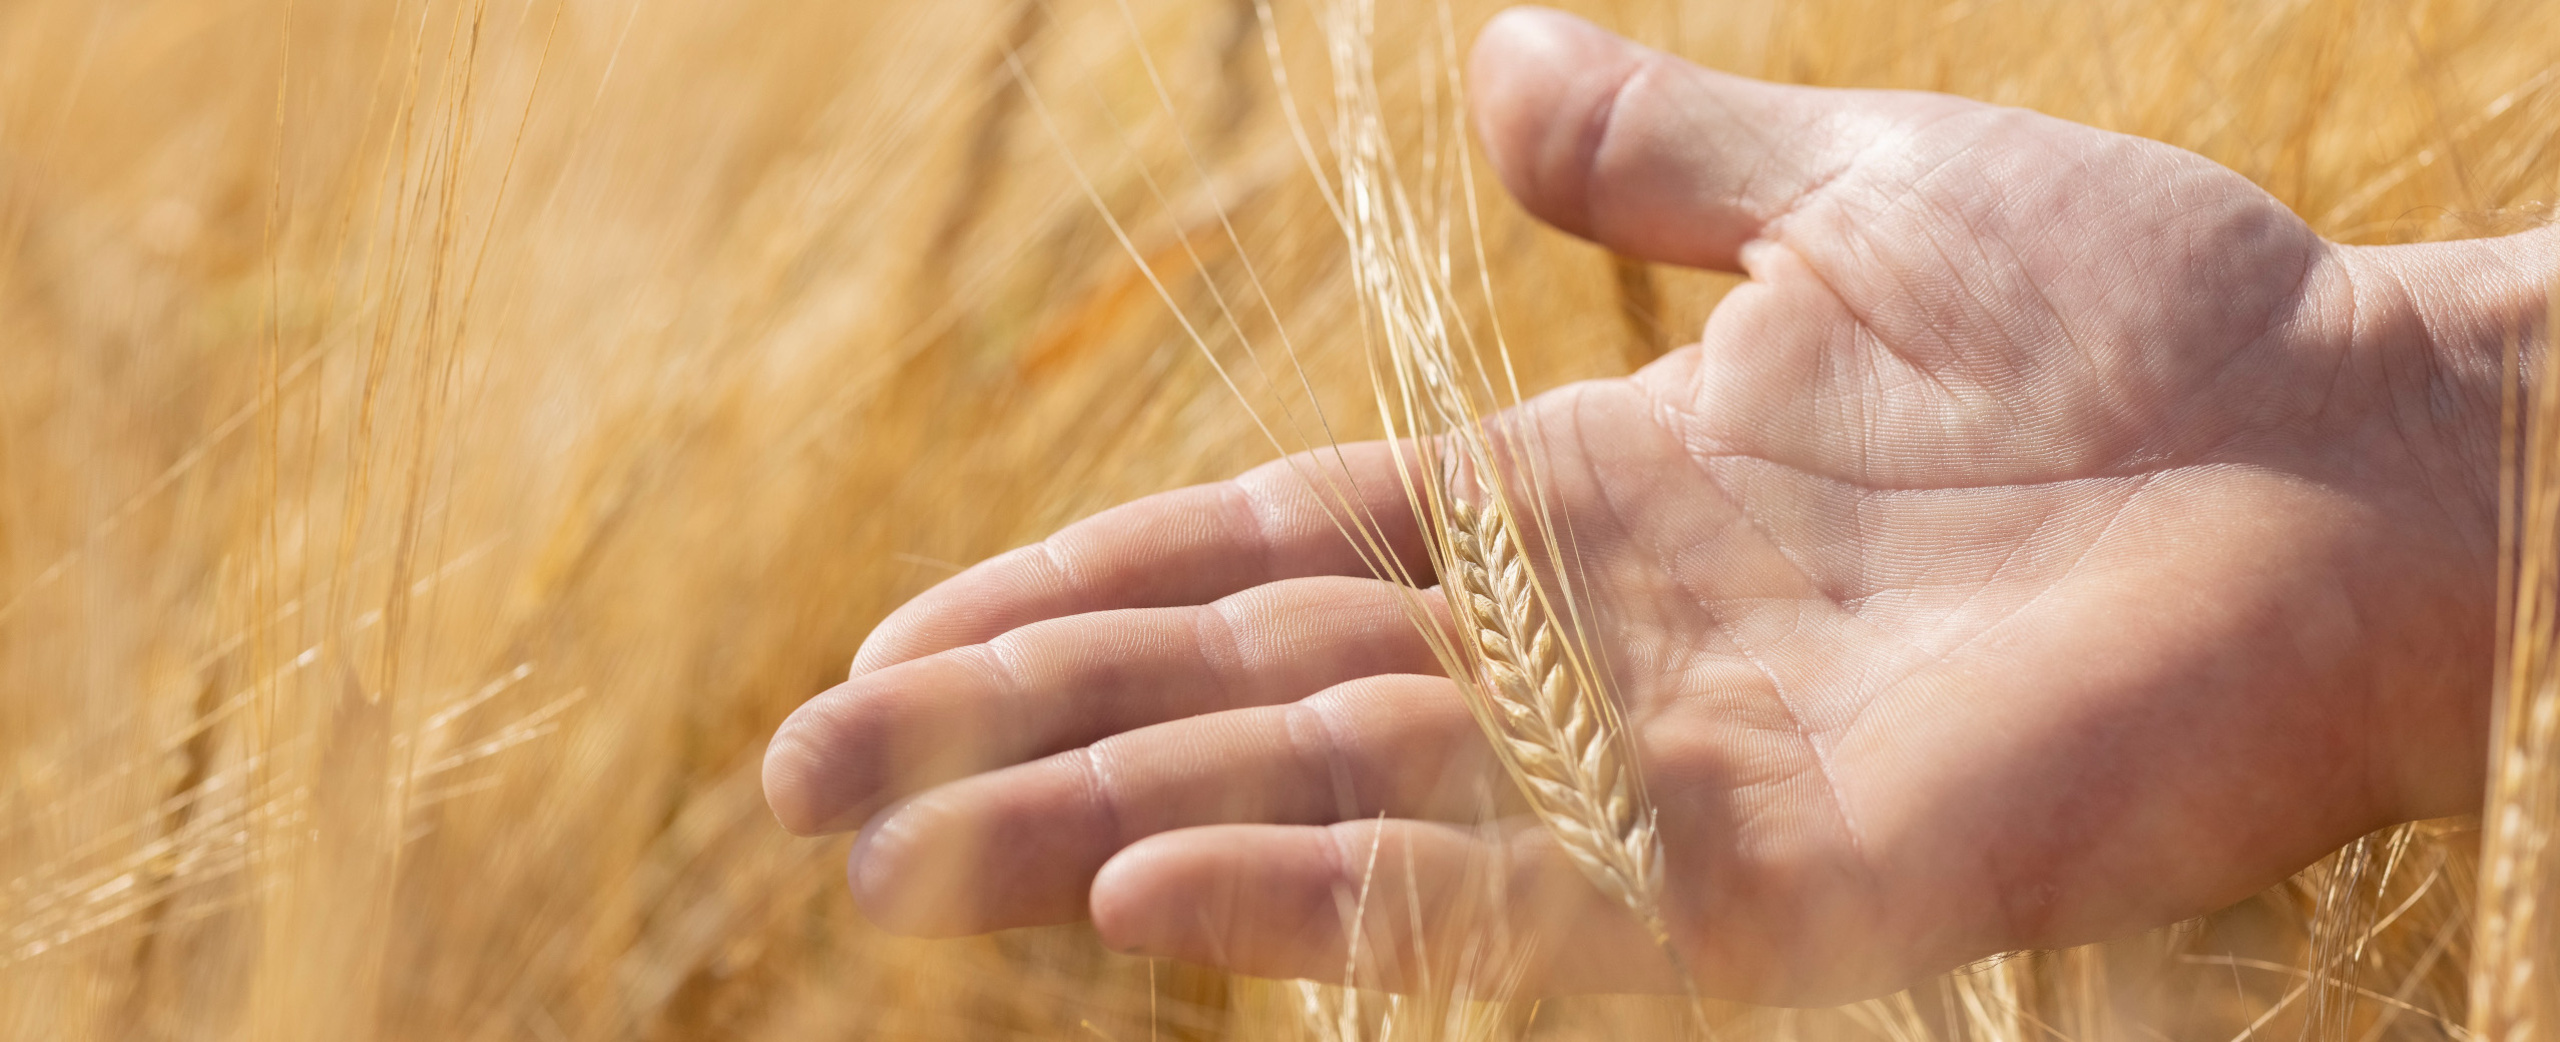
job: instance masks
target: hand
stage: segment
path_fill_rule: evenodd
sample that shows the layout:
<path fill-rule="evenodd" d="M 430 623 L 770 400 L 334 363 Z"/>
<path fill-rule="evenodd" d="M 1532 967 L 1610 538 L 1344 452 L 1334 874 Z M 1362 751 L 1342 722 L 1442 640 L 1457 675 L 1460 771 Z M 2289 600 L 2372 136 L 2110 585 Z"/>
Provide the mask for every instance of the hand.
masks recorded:
<path fill-rule="evenodd" d="M 2484 755 L 2494 576 L 2498 352 L 2556 270 L 2553 235 L 2413 248 L 2332 245 L 2239 175 L 2172 147 L 1946 96 L 1774 86 L 1698 69 L 1553 13 L 1522 10 L 1488 26 L 1473 58 L 1476 121 L 1503 181 L 1531 211 L 1566 230 L 1650 260 L 1748 272 L 1693 345 L 1630 377 L 1560 388 L 1520 410 L 1544 430 L 1555 499 L 1572 517 L 1666 842 L 1673 941 L 1708 993 L 1790 1003 L 1857 998 L 1995 951 L 2089 942 L 2200 913 L 2255 892 L 2368 829 L 2475 807 Z M 1114 509 L 952 579 L 898 611 L 864 645 L 851 680 L 802 708 L 771 746 L 766 789 L 783 822 L 802 833 L 864 827 L 849 872 L 864 911 L 891 930 L 941 935 L 1091 917 L 1110 944 L 1273 976 L 1338 976 L 1346 942 L 1335 898 L 1374 871 L 1374 894 L 1455 895 L 1469 869 L 1499 865 L 1544 940 L 1528 986 L 1564 990 L 1673 986 L 1643 934 L 1535 838 L 1495 845 L 1464 827 L 1493 768 L 1482 739 L 1388 588 L 1372 579 L 1292 471 L 1279 465 Z M 1407 515 L 1382 446 L 1348 451 L 1381 519 Z"/>

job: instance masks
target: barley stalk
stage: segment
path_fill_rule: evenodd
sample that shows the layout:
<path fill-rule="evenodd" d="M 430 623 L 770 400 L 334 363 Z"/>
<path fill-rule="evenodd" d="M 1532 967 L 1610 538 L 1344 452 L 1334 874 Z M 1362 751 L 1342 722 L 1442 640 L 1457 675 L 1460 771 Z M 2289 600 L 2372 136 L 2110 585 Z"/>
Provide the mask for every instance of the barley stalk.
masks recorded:
<path fill-rule="evenodd" d="M 1343 0 L 1330 7 L 1326 27 L 1335 80 L 1336 213 L 1351 247 L 1356 286 L 1376 334 L 1373 372 L 1381 416 L 1422 458 L 1404 477 L 1416 520 L 1430 537 L 1432 557 L 1457 624 L 1454 641 L 1423 611 L 1415 614 L 1512 780 L 1567 855 L 1598 888 L 1637 916 L 1657 943 L 1670 947 L 1659 900 L 1662 883 L 1661 845 L 1628 734 L 1576 609 L 1574 574 L 1562 554 L 1538 461 L 1536 431 L 1525 427 L 1498 448 L 1489 413 L 1519 397 L 1498 331 L 1489 338 L 1498 367 L 1477 358 L 1477 339 L 1457 303 L 1450 240 L 1454 207 L 1466 205 L 1473 187 L 1451 182 L 1467 161 L 1457 149 L 1425 155 L 1423 191 L 1409 194 L 1385 127 L 1370 44 L 1374 10 L 1370 0 Z M 1456 67 L 1453 43 L 1443 60 Z M 1542 573 L 1560 586 L 1542 589 Z M 1444 140 L 1463 142 L 1460 127 Z M 1460 95 L 1453 76 L 1447 97 Z"/>
<path fill-rule="evenodd" d="M 2550 1014 L 2552 984 L 2540 963 L 2551 956 L 2552 929 L 2540 899 L 2555 889 L 2549 847 L 2560 815 L 2560 675 L 2560 522 L 2560 384 L 2546 375 L 2527 391 L 2521 349 L 2508 351 L 2502 446 L 2501 666 L 2486 808 L 2472 985 L 2471 1027 L 2475 1037 L 2501 1042 L 2537 1037 L 2541 1020 Z M 2560 294 L 2544 334 L 2560 327 Z"/>
<path fill-rule="evenodd" d="M 1432 537 L 1434 562 L 1459 625 L 1453 642 L 1426 616 L 1417 614 L 1511 778 L 1572 860 L 1602 891 L 1638 916 L 1658 943 L 1668 938 L 1658 899 L 1662 881 L 1660 845 L 1626 732 L 1584 633 L 1555 609 L 1575 602 L 1540 587 L 1540 572 L 1573 581 L 1557 547 L 1536 461 L 1534 435 L 1498 454 L 1487 415 L 1501 399 L 1492 372 L 1461 346 L 1473 340 L 1454 298 L 1447 202 L 1429 210 L 1405 190 L 1379 104 L 1369 39 L 1373 14 L 1368 0 L 1347 0 L 1332 7 L 1327 26 L 1338 104 L 1334 138 L 1343 229 L 1351 244 L 1356 284 L 1382 345 L 1375 372 L 1382 417 L 1426 457 L 1405 479 L 1416 519 Z M 1548 560 L 1539 562 L 1523 539 L 1523 517 L 1539 530 Z M 1462 169 L 1463 156 L 1426 155 L 1427 172 Z M 1441 182 L 1424 186 L 1426 202 L 1466 197 Z"/>

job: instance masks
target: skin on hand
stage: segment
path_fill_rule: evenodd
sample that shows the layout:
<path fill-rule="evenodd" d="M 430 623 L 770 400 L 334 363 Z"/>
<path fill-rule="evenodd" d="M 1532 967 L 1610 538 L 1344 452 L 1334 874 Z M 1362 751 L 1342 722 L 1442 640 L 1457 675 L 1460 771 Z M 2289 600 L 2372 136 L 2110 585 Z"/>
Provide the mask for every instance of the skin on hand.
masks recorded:
<path fill-rule="evenodd" d="M 1571 515 L 1666 842 L 1672 939 L 1707 994 L 1795 1004 L 1861 998 L 1995 951 L 2086 943 L 2195 915 L 2251 894 L 2371 828 L 2476 807 L 2484 758 L 2494 579 L 2498 350 L 2540 303 L 2560 250 L 2553 234 L 2419 247 L 2333 245 L 2240 175 L 2170 146 L 1941 95 L 1780 87 L 1699 69 L 1555 12 L 1521 9 L 1485 29 L 1471 67 L 1477 125 L 1507 188 L 1538 217 L 1629 255 L 1750 275 L 1714 312 L 1700 340 L 1630 377 L 1562 387 L 1521 409 L 1543 431 L 1553 495 Z M 1454 902 L 1492 870 L 1541 944 L 1526 987 L 1560 991 L 1674 987 L 1665 959 L 1528 827 L 1503 842 L 1463 826 L 1505 782 L 1391 589 L 1373 580 L 1292 469 L 1277 466 L 1122 506 L 971 569 L 902 607 L 864 644 L 850 680 L 795 713 L 767 754 L 767 796 L 795 832 L 861 830 L 849 874 L 864 911 L 890 930 L 939 936 L 1091 917 L 1112 945 L 1278 977 L 1340 974 L 1346 888 Z M 1377 518 L 1408 515 L 1384 447 L 1345 454 Z"/>

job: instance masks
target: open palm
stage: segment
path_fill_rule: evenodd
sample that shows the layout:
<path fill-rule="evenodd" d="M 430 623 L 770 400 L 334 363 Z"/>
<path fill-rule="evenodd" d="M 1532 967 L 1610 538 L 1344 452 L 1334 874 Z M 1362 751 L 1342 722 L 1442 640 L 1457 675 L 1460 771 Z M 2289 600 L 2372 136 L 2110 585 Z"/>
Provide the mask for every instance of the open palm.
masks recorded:
<path fill-rule="evenodd" d="M 1539 216 L 1631 255 L 1750 274 L 1717 309 L 1700 341 L 1631 377 L 1558 389 L 1521 410 L 1543 432 L 1553 496 L 1568 512 L 1665 836 L 1674 945 L 1709 992 L 1785 1002 L 1854 997 L 1994 951 L 2088 941 L 2198 913 L 2253 892 L 2368 828 L 2466 808 L 2478 792 L 2490 623 L 2499 318 L 2525 313 L 2551 240 L 2358 250 L 2329 244 L 2239 175 L 2172 147 L 1943 96 L 1776 87 L 1696 69 L 1550 12 L 1513 12 L 1489 27 L 1475 57 L 1478 121 L 1505 183 Z M 1114 944 L 1276 976 L 1338 975 L 1345 945 L 1339 896 L 1351 888 L 1445 900 L 1497 863 L 1540 945 L 1533 986 L 1569 990 L 1670 985 L 1660 955 L 1547 845 L 1464 829 L 1494 771 L 1472 722 L 1388 587 L 1373 580 L 1289 467 L 1120 507 L 950 580 L 900 611 L 867 642 L 852 679 L 795 715 L 768 756 L 767 789 L 786 824 L 807 832 L 866 826 L 851 872 L 865 911 L 894 930 L 952 934 L 1092 916 Z M 1406 510 L 1382 446 L 1349 454 L 1384 518 Z"/>

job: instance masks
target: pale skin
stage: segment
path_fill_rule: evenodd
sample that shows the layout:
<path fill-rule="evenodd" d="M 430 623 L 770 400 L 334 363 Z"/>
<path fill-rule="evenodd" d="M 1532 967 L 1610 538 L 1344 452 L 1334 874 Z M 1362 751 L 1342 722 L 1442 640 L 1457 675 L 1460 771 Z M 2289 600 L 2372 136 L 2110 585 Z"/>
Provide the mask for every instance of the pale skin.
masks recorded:
<path fill-rule="evenodd" d="M 2330 244 L 2245 178 L 2173 147 L 1939 95 L 1779 87 L 1699 69 L 1553 12 L 1514 10 L 1483 31 L 1470 68 L 1476 129 L 1505 186 L 1533 215 L 1630 256 L 1748 274 L 1691 345 L 1626 378 L 1564 386 L 1523 406 L 1607 617 L 1602 634 L 1661 822 L 1672 942 L 1703 993 L 1790 1004 L 1856 999 L 1996 951 L 2087 943 L 2171 922 L 2246 897 L 2369 829 L 2477 808 L 2487 739 L 2501 345 L 2540 312 L 2560 259 L 2553 232 L 2429 247 Z M 1294 468 L 1280 465 L 1116 508 L 970 569 L 901 607 L 864 644 L 849 680 L 795 713 L 767 754 L 765 789 L 783 823 L 802 834 L 861 829 L 849 873 L 863 911 L 891 931 L 942 936 L 1089 918 L 1113 947 L 1273 976 L 1339 977 L 1346 943 L 1338 895 L 1359 886 L 1453 903 L 1500 865 L 1522 930 L 1540 938 L 1524 985 L 1535 992 L 1677 987 L 1666 959 L 1532 830 L 1470 829 L 1499 770 L 1393 590 L 1373 579 Z M 1410 517 L 1383 446 L 1346 453 L 1379 518 Z M 1410 954 L 1401 908 L 1365 941 Z"/>

